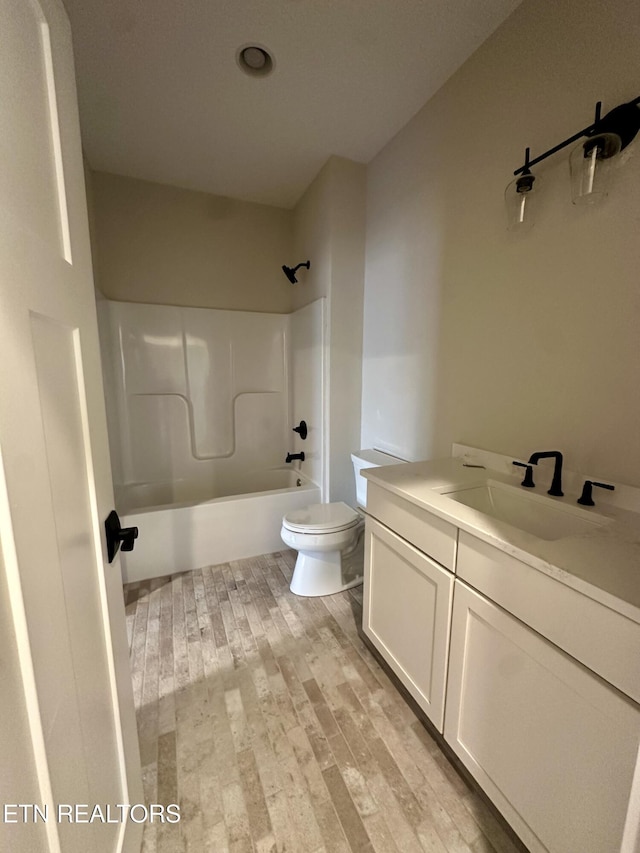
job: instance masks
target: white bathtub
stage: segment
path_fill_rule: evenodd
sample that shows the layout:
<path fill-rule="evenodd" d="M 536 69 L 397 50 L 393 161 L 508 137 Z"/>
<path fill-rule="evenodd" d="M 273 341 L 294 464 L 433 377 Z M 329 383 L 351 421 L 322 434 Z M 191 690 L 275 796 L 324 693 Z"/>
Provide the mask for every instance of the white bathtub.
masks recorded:
<path fill-rule="evenodd" d="M 181 482 L 124 486 L 117 489 L 116 502 L 123 527 L 136 526 L 140 530 L 134 551 L 122 553 L 121 560 L 124 582 L 138 581 L 280 550 L 284 547 L 280 535 L 282 517 L 287 512 L 320 501 L 320 488 L 295 470 L 280 468 L 247 473 L 241 482 L 234 483 L 233 491 L 241 493 L 205 497 L 205 486 Z"/>

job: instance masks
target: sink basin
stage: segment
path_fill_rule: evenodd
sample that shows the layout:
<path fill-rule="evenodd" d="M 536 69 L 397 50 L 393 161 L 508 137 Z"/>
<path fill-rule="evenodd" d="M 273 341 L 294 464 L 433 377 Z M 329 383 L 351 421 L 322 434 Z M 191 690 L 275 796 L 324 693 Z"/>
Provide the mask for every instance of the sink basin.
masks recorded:
<path fill-rule="evenodd" d="M 444 493 L 447 497 L 544 540 L 554 540 L 587 532 L 608 523 L 609 519 L 568 505 L 558 503 L 542 496 L 525 492 L 519 488 L 488 479 L 486 484 L 479 486 Z"/>

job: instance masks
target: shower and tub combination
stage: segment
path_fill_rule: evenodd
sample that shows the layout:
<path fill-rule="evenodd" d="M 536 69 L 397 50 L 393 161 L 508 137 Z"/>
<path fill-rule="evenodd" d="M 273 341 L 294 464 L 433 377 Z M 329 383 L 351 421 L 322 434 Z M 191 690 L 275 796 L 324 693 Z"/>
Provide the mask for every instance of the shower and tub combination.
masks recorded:
<path fill-rule="evenodd" d="M 288 315 L 100 301 L 99 312 L 116 507 L 123 526 L 140 528 L 134 551 L 122 556 L 124 580 L 132 582 L 282 549 L 280 530 L 283 514 L 322 500 L 324 415 L 324 298 Z"/>

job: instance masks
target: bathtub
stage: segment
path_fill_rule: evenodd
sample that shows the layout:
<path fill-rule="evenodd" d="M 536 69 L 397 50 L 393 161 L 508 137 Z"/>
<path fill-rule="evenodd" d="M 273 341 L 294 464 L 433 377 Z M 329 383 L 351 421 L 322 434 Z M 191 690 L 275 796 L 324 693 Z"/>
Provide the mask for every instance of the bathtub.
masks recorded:
<path fill-rule="evenodd" d="M 183 482 L 127 485 L 116 489 L 116 503 L 123 527 L 136 526 L 140 530 L 133 552 L 121 552 L 123 581 L 128 583 L 172 574 L 280 550 L 284 547 L 280 535 L 282 517 L 285 513 L 320 501 L 320 489 L 297 471 L 284 468 L 247 472 L 230 487 L 224 486 L 225 495 L 214 495 L 205 485 Z"/>

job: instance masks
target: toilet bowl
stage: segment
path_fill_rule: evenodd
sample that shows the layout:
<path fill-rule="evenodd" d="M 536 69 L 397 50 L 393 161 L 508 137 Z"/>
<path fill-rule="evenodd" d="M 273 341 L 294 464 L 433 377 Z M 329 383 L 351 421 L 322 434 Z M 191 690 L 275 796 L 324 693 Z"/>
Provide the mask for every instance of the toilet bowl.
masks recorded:
<path fill-rule="evenodd" d="M 364 514 L 342 502 L 314 504 L 287 514 L 283 518 L 281 536 L 284 543 L 298 553 L 290 588 L 294 594 L 311 597 L 335 594 L 362 583 L 364 563 Z M 363 468 L 400 463 L 404 461 L 375 450 L 361 450 L 352 454 L 358 503 L 363 510 L 366 506 L 366 480 L 359 474 Z"/>
<path fill-rule="evenodd" d="M 326 504 L 314 504 L 286 515 L 283 520 L 281 535 L 283 542 L 291 548 L 299 551 L 290 587 L 291 591 L 300 596 L 323 596 L 345 590 L 362 582 L 364 547 L 364 517 L 343 502 Z"/>

